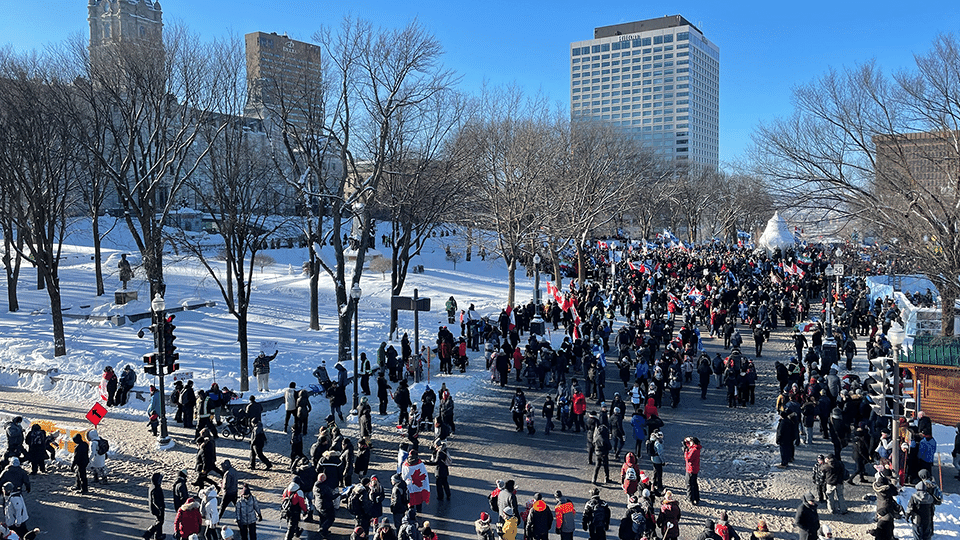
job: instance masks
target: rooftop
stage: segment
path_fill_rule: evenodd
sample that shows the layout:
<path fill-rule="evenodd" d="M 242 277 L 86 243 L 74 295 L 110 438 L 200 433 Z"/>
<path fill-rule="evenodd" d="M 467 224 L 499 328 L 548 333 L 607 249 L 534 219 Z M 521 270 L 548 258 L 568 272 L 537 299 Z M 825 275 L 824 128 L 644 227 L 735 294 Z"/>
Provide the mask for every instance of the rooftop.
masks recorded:
<path fill-rule="evenodd" d="M 613 25 L 594 28 L 594 39 L 616 36 L 677 27 L 682 26 L 688 26 L 692 27 L 702 34 L 698 28 L 680 15 L 674 15 L 663 17 Z"/>

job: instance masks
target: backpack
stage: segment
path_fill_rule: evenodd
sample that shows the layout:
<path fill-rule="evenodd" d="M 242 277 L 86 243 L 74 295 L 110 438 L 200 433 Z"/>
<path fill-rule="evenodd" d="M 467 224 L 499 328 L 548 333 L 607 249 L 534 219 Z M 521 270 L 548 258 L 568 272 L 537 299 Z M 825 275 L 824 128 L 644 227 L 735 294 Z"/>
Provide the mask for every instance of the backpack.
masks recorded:
<path fill-rule="evenodd" d="M 638 477 L 637 473 L 635 468 L 631 467 L 629 468 L 628 468 L 625 474 L 625 479 L 631 481 L 636 481 Z"/>
<path fill-rule="evenodd" d="M 97 456 L 104 456 L 108 453 L 109 449 L 109 442 L 103 438 L 99 438 L 97 446 Z"/>
<path fill-rule="evenodd" d="M 730 540 L 731 536 L 729 526 L 724 524 L 717 524 L 715 527 L 715 531 L 718 536 L 723 540 Z"/>
<path fill-rule="evenodd" d="M 499 513 L 499 509 L 498 498 L 500 491 L 499 487 L 492 491 L 488 497 L 489 503 L 491 508 L 495 513 Z"/>
<path fill-rule="evenodd" d="M 280 519 L 285 520 L 289 519 L 292 514 L 292 506 L 291 497 L 284 497 L 281 502 L 280 507 Z"/>
<path fill-rule="evenodd" d="M 347 508 L 350 513 L 355 516 L 360 516 L 363 512 L 363 489 L 358 485 L 351 490 L 347 500 Z"/>
<path fill-rule="evenodd" d="M 19 425 L 11 423 L 8 427 L 6 431 L 8 443 L 8 446 L 12 448 L 16 448 L 20 447 L 23 443 L 23 432 Z"/>
<path fill-rule="evenodd" d="M 648 454 L 651 458 L 658 455 L 656 448 L 655 440 L 649 439 L 646 444 L 646 449 Z"/>

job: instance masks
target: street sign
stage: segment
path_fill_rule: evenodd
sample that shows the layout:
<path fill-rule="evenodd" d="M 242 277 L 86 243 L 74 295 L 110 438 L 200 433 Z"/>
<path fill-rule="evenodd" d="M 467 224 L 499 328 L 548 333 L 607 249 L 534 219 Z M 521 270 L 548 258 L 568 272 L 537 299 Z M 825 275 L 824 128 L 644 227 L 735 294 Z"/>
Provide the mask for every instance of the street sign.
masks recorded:
<path fill-rule="evenodd" d="M 174 373 L 173 378 L 174 382 L 179 381 L 187 381 L 193 379 L 193 372 L 178 371 Z"/>
<path fill-rule="evenodd" d="M 833 266 L 832 265 L 828 265 L 825 269 L 824 271 L 824 275 L 828 277 L 833 277 L 835 274 L 835 270 Z"/>
<path fill-rule="evenodd" d="M 98 426 L 98 425 L 105 416 L 107 412 L 106 408 L 104 407 L 99 403 L 95 403 L 86 416 L 86 419 L 91 422 L 94 426 Z"/>
<path fill-rule="evenodd" d="M 834 275 L 839 276 L 843 276 L 844 274 L 845 269 L 843 264 L 834 264 Z"/>
<path fill-rule="evenodd" d="M 391 309 L 395 310 L 416 311 L 421 311 L 426 312 L 430 311 L 430 298 L 416 298 L 416 303 L 413 297 L 393 296 L 391 300 Z"/>

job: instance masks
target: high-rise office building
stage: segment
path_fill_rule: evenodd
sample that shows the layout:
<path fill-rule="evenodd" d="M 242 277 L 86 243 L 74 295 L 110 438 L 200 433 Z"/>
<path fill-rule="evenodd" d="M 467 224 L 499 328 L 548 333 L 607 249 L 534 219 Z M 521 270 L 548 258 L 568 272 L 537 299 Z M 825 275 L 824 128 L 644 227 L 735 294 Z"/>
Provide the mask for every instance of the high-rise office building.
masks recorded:
<path fill-rule="evenodd" d="M 250 98 L 246 113 L 265 119 L 282 113 L 288 122 L 303 128 L 310 116 L 319 114 L 316 100 L 320 95 L 321 71 L 321 48 L 316 45 L 291 39 L 287 36 L 274 33 L 254 32 L 245 35 L 247 74 Z"/>
<path fill-rule="evenodd" d="M 594 39 L 571 43 L 571 116 L 573 120 L 601 120 L 627 129 L 657 154 L 665 158 L 714 167 L 719 165 L 719 48 L 704 37 L 700 30 L 680 15 L 595 28 Z"/>

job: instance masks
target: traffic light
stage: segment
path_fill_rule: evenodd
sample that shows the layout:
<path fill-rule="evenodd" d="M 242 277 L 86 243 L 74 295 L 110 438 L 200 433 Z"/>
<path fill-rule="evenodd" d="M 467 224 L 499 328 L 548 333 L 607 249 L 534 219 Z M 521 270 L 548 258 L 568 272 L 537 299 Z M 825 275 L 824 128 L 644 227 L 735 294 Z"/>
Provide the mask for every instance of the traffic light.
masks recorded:
<path fill-rule="evenodd" d="M 872 402 L 872 406 L 879 416 L 888 417 L 892 416 L 893 405 L 895 397 L 894 388 L 894 371 L 896 367 L 892 358 L 888 357 L 880 357 L 868 360 L 870 365 L 868 378 L 864 381 L 863 385 L 869 398 Z"/>
<path fill-rule="evenodd" d="M 158 375 L 158 371 L 157 360 L 158 353 L 152 353 L 143 356 L 144 370 L 146 374 L 154 375 Z"/>
<path fill-rule="evenodd" d="M 179 354 L 175 352 L 177 348 L 174 342 L 177 338 L 174 334 L 176 327 L 172 322 L 175 316 L 171 315 L 163 321 L 163 331 L 162 336 L 164 351 L 164 363 L 167 367 L 173 365 L 175 361 L 179 359 Z"/>
<path fill-rule="evenodd" d="M 179 370 L 180 368 L 179 363 L 168 363 L 165 367 L 166 369 L 165 374 L 169 375 Z"/>

